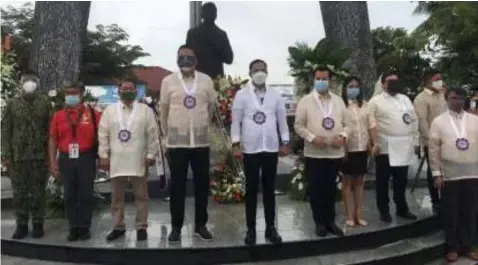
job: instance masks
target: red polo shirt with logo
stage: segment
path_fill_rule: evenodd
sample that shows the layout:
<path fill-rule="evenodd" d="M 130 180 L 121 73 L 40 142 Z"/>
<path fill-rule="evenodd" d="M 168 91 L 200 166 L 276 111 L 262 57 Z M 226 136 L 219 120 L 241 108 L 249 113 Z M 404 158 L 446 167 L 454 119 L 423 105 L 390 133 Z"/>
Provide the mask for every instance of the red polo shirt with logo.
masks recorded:
<path fill-rule="evenodd" d="M 57 143 L 59 151 L 63 153 L 69 153 L 69 145 L 73 143 L 78 143 L 80 153 L 88 152 L 94 148 L 96 143 L 96 132 L 94 130 L 94 126 L 90 108 L 82 104 L 82 105 L 76 108 L 67 108 L 57 111 L 53 116 L 50 125 L 50 135 Z M 70 121 L 74 123 L 77 119 L 81 110 L 82 112 L 82 116 L 79 120 L 76 126 L 76 139 L 74 139 L 74 135 L 72 132 L 72 127 L 69 122 Z M 96 117 L 96 128 L 98 128 L 100 119 L 100 112 L 93 110 Z M 69 120 L 66 115 L 70 116 Z"/>

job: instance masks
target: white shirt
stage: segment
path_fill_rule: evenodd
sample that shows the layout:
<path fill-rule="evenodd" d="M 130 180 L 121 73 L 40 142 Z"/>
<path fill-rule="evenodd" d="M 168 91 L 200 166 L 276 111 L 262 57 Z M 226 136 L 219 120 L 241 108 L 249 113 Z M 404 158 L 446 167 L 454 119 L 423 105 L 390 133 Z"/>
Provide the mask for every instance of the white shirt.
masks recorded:
<path fill-rule="evenodd" d="M 278 124 L 281 141 L 289 141 L 289 132 L 287 124 L 286 115 L 285 102 L 280 93 L 275 88 L 267 87 L 262 105 L 258 98 L 251 83 L 249 85 L 237 92 L 233 104 L 232 111 L 231 139 L 233 143 L 241 142 L 242 152 L 249 154 L 263 152 L 278 152 L 279 148 L 279 141 L 277 129 Z M 263 112 L 266 117 L 264 124 L 257 124 L 254 120 L 254 116 L 259 112 Z"/>
<path fill-rule="evenodd" d="M 374 116 L 377 123 L 378 135 L 378 145 L 380 154 L 388 154 L 388 142 L 391 137 L 410 137 L 409 145 L 418 146 L 419 142 L 418 135 L 418 120 L 412 103 L 408 97 L 402 94 L 398 94 L 392 96 L 385 92 L 373 97 L 368 104 L 371 114 Z M 403 120 L 403 115 L 406 113 L 411 117 L 411 124 L 406 124 Z"/>

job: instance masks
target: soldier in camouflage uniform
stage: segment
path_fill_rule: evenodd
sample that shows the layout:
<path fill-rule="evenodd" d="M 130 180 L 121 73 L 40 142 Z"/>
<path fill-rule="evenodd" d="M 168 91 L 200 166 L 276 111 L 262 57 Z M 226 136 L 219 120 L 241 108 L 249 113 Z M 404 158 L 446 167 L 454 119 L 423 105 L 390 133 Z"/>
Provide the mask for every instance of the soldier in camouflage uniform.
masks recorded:
<path fill-rule="evenodd" d="M 37 76 L 32 74 L 24 74 L 21 78 L 22 90 L 19 96 L 12 98 L 4 109 L 1 125 L 1 149 L 2 163 L 7 166 L 13 189 L 13 202 L 16 213 L 16 229 L 13 235 L 13 239 L 21 239 L 27 236 L 29 231 L 28 224 L 31 215 L 33 228 L 31 237 L 40 238 L 44 233 L 43 226 L 45 215 L 45 189 L 48 176 L 47 153 L 48 135 L 50 112 L 50 104 L 47 98 L 41 96 L 37 90 L 39 80 Z"/>

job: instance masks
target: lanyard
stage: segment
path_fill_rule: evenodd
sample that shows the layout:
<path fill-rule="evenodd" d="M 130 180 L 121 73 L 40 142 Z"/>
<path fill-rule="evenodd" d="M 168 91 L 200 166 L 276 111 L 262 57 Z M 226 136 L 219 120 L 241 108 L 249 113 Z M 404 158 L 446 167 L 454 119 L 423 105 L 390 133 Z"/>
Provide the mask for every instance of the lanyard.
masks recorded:
<path fill-rule="evenodd" d="M 72 131 L 73 140 L 76 141 L 77 135 L 77 126 L 84 112 L 84 106 L 81 106 L 79 110 L 75 121 L 73 122 L 71 119 L 69 111 L 66 109 L 65 108 L 65 113 L 67 122 L 70 126 Z"/>
<path fill-rule="evenodd" d="M 406 111 L 406 106 L 405 102 L 399 99 L 398 96 L 396 97 L 390 97 L 393 99 L 394 103 L 399 109 L 400 111 L 405 113 Z"/>
<path fill-rule="evenodd" d="M 319 108 L 322 113 L 324 118 L 327 118 L 331 116 L 332 112 L 332 102 L 330 98 L 329 102 L 327 111 L 325 111 L 325 109 L 319 97 L 315 91 L 313 95 L 316 101 Z"/>
<path fill-rule="evenodd" d="M 189 89 L 185 82 L 183 76 L 179 71 L 178 76 L 183 87 L 184 91 L 187 95 L 194 95 L 197 90 L 198 82 L 198 74 L 196 71 L 194 74 L 194 78 L 193 85 L 190 90 L 190 87 Z"/>
<path fill-rule="evenodd" d="M 254 87 L 250 82 L 249 87 L 249 92 L 251 95 L 253 99 L 254 104 L 257 109 L 262 111 L 264 110 L 264 106 L 263 101 L 261 103 L 259 97 L 254 91 Z M 264 94 L 264 101 L 267 91 L 267 89 Z"/>
<path fill-rule="evenodd" d="M 131 126 L 133 120 L 137 109 L 137 104 L 135 101 L 133 104 L 133 108 L 131 113 L 125 125 L 122 109 L 121 111 L 121 102 L 118 102 L 117 105 L 117 115 L 118 123 L 120 126 L 120 130 L 129 130 Z"/>
<path fill-rule="evenodd" d="M 466 113 L 463 114 L 463 117 L 459 120 L 460 124 L 461 122 L 460 131 L 459 131 L 454 119 L 450 113 L 451 112 L 448 112 L 449 120 L 450 118 L 450 123 L 458 139 L 465 138 L 466 138 L 466 123 L 465 121 L 466 117 Z"/>

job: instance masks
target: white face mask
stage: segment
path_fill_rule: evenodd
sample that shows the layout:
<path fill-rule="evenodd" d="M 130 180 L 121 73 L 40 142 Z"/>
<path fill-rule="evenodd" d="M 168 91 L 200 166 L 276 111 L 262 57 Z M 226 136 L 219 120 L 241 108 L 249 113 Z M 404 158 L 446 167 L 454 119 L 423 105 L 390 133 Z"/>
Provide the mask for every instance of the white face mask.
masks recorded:
<path fill-rule="evenodd" d="M 478 106 L 477 105 L 478 99 L 473 99 L 475 100 L 470 101 L 470 109 L 472 110 L 476 110 Z"/>
<path fill-rule="evenodd" d="M 265 84 L 265 82 L 267 78 L 267 73 L 266 73 L 262 71 L 258 71 L 260 72 L 257 72 L 252 75 L 252 79 L 253 83 L 257 85 L 261 85 Z"/>
<path fill-rule="evenodd" d="M 432 87 L 437 90 L 442 90 L 443 88 L 443 81 L 441 80 L 436 81 L 432 82 Z"/>
<path fill-rule="evenodd" d="M 23 90 L 27 93 L 32 93 L 36 90 L 37 86 L 37 84 L 33 81 L 26 81 L 23 85 Z"/>

